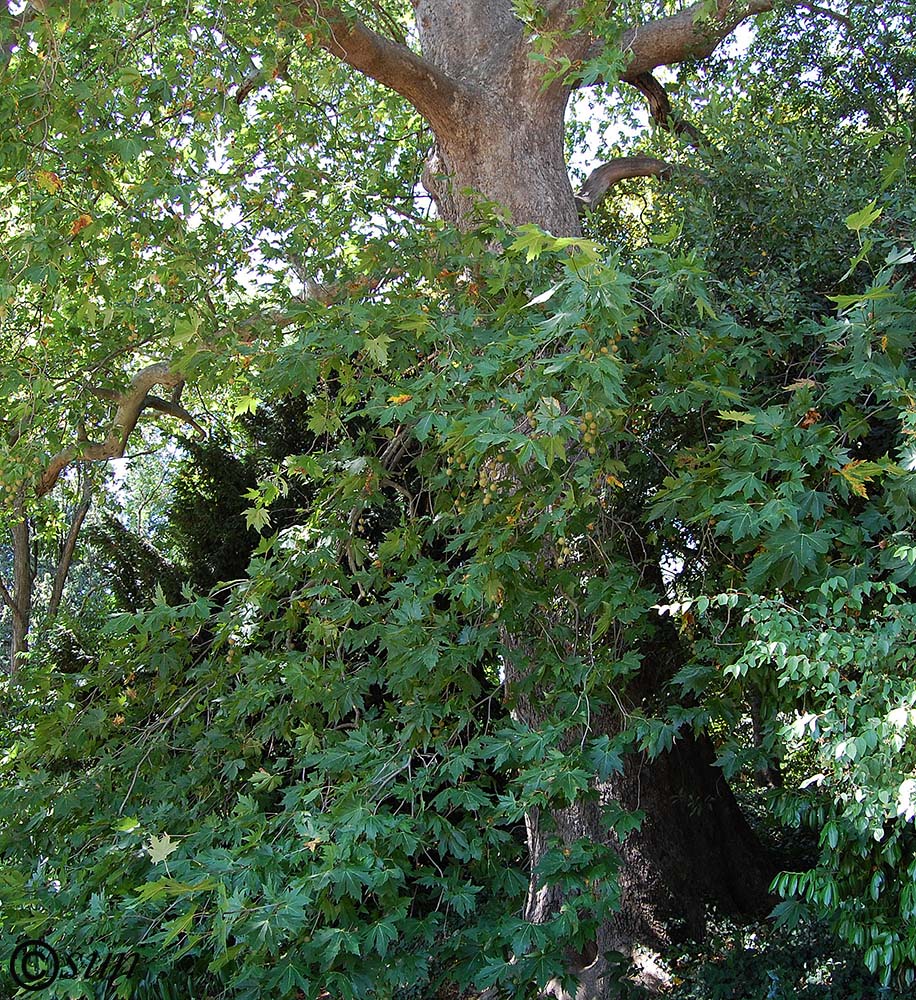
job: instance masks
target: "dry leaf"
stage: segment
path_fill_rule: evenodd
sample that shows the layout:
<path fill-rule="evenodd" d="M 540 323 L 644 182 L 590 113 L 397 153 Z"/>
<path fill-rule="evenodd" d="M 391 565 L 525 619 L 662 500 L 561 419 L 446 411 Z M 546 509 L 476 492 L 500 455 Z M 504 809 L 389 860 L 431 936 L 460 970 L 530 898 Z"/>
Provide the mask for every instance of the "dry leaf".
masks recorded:
<path fill-rule="evenodd" d="M 72 224 L 70 230 L 71 235 L 77 235 L 84 229 L 91 225 L 93 221 L 92 217 L 88 213 L 84 213 L 77 218 Z"/>

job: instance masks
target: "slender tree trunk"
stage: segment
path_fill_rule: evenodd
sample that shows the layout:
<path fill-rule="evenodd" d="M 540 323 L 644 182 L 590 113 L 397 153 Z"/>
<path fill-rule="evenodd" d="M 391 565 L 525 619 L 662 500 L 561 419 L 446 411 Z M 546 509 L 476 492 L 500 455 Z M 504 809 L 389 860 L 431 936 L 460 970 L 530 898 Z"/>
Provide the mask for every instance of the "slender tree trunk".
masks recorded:
<path fill-rule="evenodd" d="M 82 479 L 81 496 L 75 508 L 67 535 L 61 546 L 51 593 L 44 625 L 49 626 L 57 616 L 80 532 L 91 505 L 91 489 L 92 483 L 90 477 L 84 473 Z"/>
<path fill-rule="evenodd" d="M 661 948 L 678 937 L 702 935 L 708 905 L 732 913 L 759 912 L 768 880 L 768 864 L 719 770 L 713 766 L 714 755 L 708 740 L 685 737 L 653 762 L 635 754 L 628 759 L 623 773 L 599 784 L 597 802 L 578 803 L 547 818 L 534 812 L 526 818 L 532 867 L 536 866 L 553 834 L 569 842 L 584 837 L 607 843 L 610 837 L 600 812 L 602 802 L 645 811 L 643 827 L 615 845 L 621 856 L 622 907 L 584 954 L 570 955 L 570 969 L 580 977 L 579 1000 L 617 995 L 603 956 L 608 950 L 630 952 L 637 943 Z M 514 224 L 534 223 L 557 236 L 580 235 L 581 228 L 564 156 L 564 119 L 569 90 L 554 84 L 545 87 L 511 34 L 518 29 L 509 21 L 490 26 L 505 37 L 499 52 L 463 21 L 469 5 L 444 6 L 419 0 L 417 11 L 424 56 L 454 77 L 479 81 L 458 99 L 462 102 L 450 128 L 436 130 L 437 150 L 424 179 L 443 216 L 462 224 L 472 223 L 479 198 L 504 206 Z M 531 886 L 526 915 L 535 922 L 548 920 L 563 902 L 559 891 Z M 619 694 L 635 705 L 658 688 L 671 673 L 655 666 Z M 623 721 L 618 712 L 607 709 L 592 720 L 590 736 L 619 733 Z M 518 715 L 534 728 L 544 722 L 537 710 L 523 704 Z M 507 636 L 510 645 L 525 648 L 525 636 Z M 475 18 L 488 0 L 478 0 L 470 15 Z M 558 997 L 565 996 L 556 982 L 549 988 Z M 509 670 L 507 684 L 521 679 Z M 663 658 L 674 662 L 670 650 Z"/>
<path fill-rule="evenodd" d="M 11 676 L 15 676 L 21 667 L 24 654 L 28 652 L 28 636 L 31 618 L 35 573 L 33 565 L 30 524 L 21 500 L 16 504 L 15 513 L 16 519 L 10 529 L 12 538 L 13 558 L 12 619 L 9 668 Z"/>

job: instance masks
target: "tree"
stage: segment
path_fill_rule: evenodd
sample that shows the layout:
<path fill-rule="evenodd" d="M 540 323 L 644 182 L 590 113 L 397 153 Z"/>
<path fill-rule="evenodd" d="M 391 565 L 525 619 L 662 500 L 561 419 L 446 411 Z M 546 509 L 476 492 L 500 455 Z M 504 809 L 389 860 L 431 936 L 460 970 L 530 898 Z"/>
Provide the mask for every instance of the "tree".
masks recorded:
<path fill-rule="evenodd" d="M 841 718 L 830 666 L 809 691 L 807 622 L 828 614 L 831 663 L 888 635 L 863 635 L 857 613 L 910 633 L 906 536 L 912 489 L 893 453 L 911 416 L 908 263 L 893 247 L 912 221 L 896 199 L 910 134 L 891 121 L 870 145 L 850 128 L 835 166 L 857 198 L 847 216 L 780 218 L 789 257 L 802 235 L 826 257 L 802 279 L 789 267 L 775 316 L 776 277 L 715 254 L 725 223 L 767 227 L 786 194 L 759 184 L 706 137 L 715 114 L 699 130 L 677 115 L 655 71 L 678 65 L 689 93 L 720 44 L 751 17 L 796 17 L 765 2 L 658 8 L 424 1 L 344 10 L 320 2 L 226 13 L 202 6 L 188 26 L 168 5 L 151 7 L 134 31 L 126 5 L 86 9 L 78 26 L 50 6 L 15 16 L 7 65 L 14 84 L 0 121 L 16 205 L 35 195 L 41 210 L 14 215 L 9 287 L 41 317 L 23 329 L 28 358 L 56 358 L 59 374 L 15 382 L 57 417 L 17 444 L 38 474 L 4 470 L 32 498 L 65 461 L 111 457 L 73 444 L 100 370 L 124 385 L 152 366 L 211 392 L 235 380 L 236 410 L 294 391 L 308 398 L 315 446 L 279 465 L 250 498 L 249 525 L 266 532 L 247 581 L 221 610 L 201 599 L 124 622 L 86 698 L 99 713 L 91 747 L 59 738 L 48 755 L 68 775 L 83 752 L 144 815 L 120 830 L 159 836 L 179 819 L 152 806 L 167 776 L 211 808 L 181 833 L 200 847 L 215 880 L 225 874 L 205 824 L 222 815 L 234 837 L 252 815 L 266 826 L 322 793 L 326 810 L 300 827 L 322 880 L 320 937 L 305 934 L 293 913 L 307 895 L 274 900 L 299 957 L 279 964 L 270 988 L 303 989 L 300 966 L 324 968 L 338 990 L 370 988 L 346 960 L 347 932 L 373 953 L 375 980 L 392 990 L 421 967 L 385 962 L 397 936 L 416 964 L 438 941 L 465 982 L 547 986 L 562 996 L 578 976 L 585 997 L 613 990 L 610 954 L 700 931 L 708 903 L 746 914 L 766 907 L 771 867 L 720 771 L 776 765 L 792 735 L 784 719 L 811 699 L 826 698 L 819 725 Z M 647 100 L 659 147 L 597 167 L 575 197 L 567 169 L 565 114 L 574 90 L 619 82 Z M 886 971 L 912 962 L 912 943 L 893 924 L 911 904 L 882 877 L 868 918 L 836 905 L 862 875 L 839 851 L 806 879 L 777 883 L 838 917 L 838 929 Z M 650 176 L 680 184 L 653 242 L 613 255 L 583 237 L 581 218 L 625 180 Z M 878 819 L 897 830 L 879 866 L 902 867 L 909 845 L 903 771 L 866 820 L 787 800 L 785 818 L 814 810 L 830 849 L 860 850 Z M 442 855 L 403 890 L 377 866 L 387 855 L 409 870 L 418 820 Z M 105 688 L 136 647 L 162 665 L 140 699 Z M 518 885 L 495 869 L 518 863 L 510 843 L 524 816 L 531 877 L 521 915 L 499 915 L 499 892 L 521 907 Z M 301 522 L 273 535 L 269 509 L 298 477 L 314 482 Z M 177 778 L 158 734 L 173 725 L 204 754 L 194 777 Z M 856 16 L 803 5 L 809 29 L 836 38 Z M 444 945 L 431 894 L 435 888 L 450 914 L 479 919 Z M 757 738 L 752 748 L 706 734 L 711 721 L 737 729 L 752 710 Z M 785 613 L 776 665 L 776 686 L 756 630 Z M 212 773 L 254 789 L 236 808 L 205 787 Z M 219 691 L 228 729 L 209 733 L 198 691 Z M 163 944 L 195 927 L 196 902 L 172 922 L 156 914 Z M 825 612 L 821 582 L 851 582 L 850 604 Z M 419 172 L 443 220 L 456 228 L 417 217 Z M 246 287 L 240 268 L 254 246 L 264 288 Z M 721 180 L 712 223 L 703 207 L 710 165 Z M 404 119 L 421 141 L 370 137 Z M 330 820 L 374 831 L 336 844 Z M 122 751 L 118 731 L 128 718 L 143 740 Z M 883 253 L 888 258 L 864 293 L 859 274 Z M 140 900 L 154 905 L 171 889 L 151 880 Z M 786 183 L 803 184 L 805 161 L 799 150 Z M 60 397 L 77 364 L 83 393 Z M 245 682 L 228 690 L 225 664 L 238 665 Z M 684 154 L 685 141 L 705 160 L 699 177 Z M 820 134 L 813 132 L 807 152 L 827 162 Z M 257 954 L 283 950 L 265 929 Z M 892 684 L 884 715 L 909 693 Z M 841 315 L 816 295 L 823 277 Z M 279 673 L 294 687 L 292 709 L 278 688 Z M 418 760 L 439 777 L 414 781 Z M 251 724 L 251 743 L 228 734 Z M 596 233 L 614 222 L 586 215 Z M 472 832 L 485 812 L 493 833 Z M 835 780 L 865 786 L 845 769 Z"/>

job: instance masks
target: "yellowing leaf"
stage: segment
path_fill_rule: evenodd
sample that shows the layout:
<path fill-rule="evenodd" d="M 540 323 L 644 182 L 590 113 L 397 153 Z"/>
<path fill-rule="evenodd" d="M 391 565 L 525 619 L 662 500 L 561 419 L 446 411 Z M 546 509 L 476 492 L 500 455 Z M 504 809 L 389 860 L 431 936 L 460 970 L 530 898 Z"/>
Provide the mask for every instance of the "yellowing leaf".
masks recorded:
<path fill-rule="evenodd" d="M 409 394 L 398 394 L 400 395 L 395 395 L 388 398 L 388 402 L 396 405 L 400 405 L 410 401 L 413 397 Z"/>
<path fill-rule="evenodd" d="M 261 401 L 257 398 L 249 395 L 245 395 L 240 397 L 234 404 L 233 409 L 235 415 L 238 416 L 247 413 L 255 413 Z"/>
<path fill-rule="evenodd" d="M 84 229 L 91 225 L 93 221 L 92 216 L 87 213 L 82 213 L 72 224 L 70 230 L 71 235 L 77 235 Z"/>
<path fill-rule="evenodd" d="M 750 424 L 754 422 L 755 418 L 751 414 L 744 412 L 729 410 L 725 411 L 719 411 L 718 414 L 721 418 L 728 420 L 733 420 L 740 423 Z"/>
<path fill-rule="evenodd" d="M 157 864 L 163 862 L 173 853 L 178 849 L 179 845 L 177 841 L 173 841 L 167 832 L 161 836 L 151 835 L 146 845 L 146 849 L 153 864 Z"/>
<path fill-rule="evenodd" d="M 835 472 L 845 480 L 854 494 L 863 498 L 868 499 L 865 483 L 874 481 L 877 475 L 884 471 L 883 467 L 876 463 L 863 460 L 853 460 Z"/>
<path fill-rule="evenodd" d="M 57 193 L 62 188 L 62 182 L 57 174 L 50 171 L 38 170 L 35 176 L 36 182 L 40 188 L 51 194 Z"/>

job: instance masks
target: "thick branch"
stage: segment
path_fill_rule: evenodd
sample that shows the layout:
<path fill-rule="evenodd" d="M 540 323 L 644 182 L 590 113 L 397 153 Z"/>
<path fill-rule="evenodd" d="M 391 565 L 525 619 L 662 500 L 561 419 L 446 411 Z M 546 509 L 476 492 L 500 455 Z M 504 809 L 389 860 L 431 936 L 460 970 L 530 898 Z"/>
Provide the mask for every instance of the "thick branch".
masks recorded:
<path fill-rule="evenodd" d="M 667 91 L 651 73 L 647 72 L 627 81 L 646 97 L 650 115 L 659 127 L 678 135 L 686 136 L 688 141 L 695 146 L 707 145 L 707 140 L 693 125 L 679 118 L 673 113 Z"/>
<path fill-rule="evenodd" d="M 720 42 L 733 32 L 744 20 L 772 9 L 773 0 L 749 0 L 745 3 L 733 4 L 725 0 L 711 17 L 700 17 L 706 6 L 703 2 L 694 4 L 677 14 L 633 27 L 624 32 L 619 47 L 630 57 L 623 79 L 629 82 L 659 66 L 675 64 L 691 58 L 704 58 L 710 56 Z"/>
<path fill-rule="evenodd" d="M 152 388 L 158 385 L 173 388 L 182 380 L 182 376 L 171 368 L 169 362 L 160 362 L 146 367 L 135 375 L 128 390 L 117 398 L 118 403 L 110 431 L 103 441 L 65 449 L 54 456 L 39 480 L 35 494 L 40 497 L 49 492 L 55 485 L 63 471 L 74 461 L 104 461 L 123 456 L 128 439 L 148 401 L 149 394 Z"/>
<path fill-rule="evenodd" d="M 440 69 L 404 45 L 377 33 L 358 20 L 348 18 L 334 5 L 315 0 L 298 0 L 298 27 L 320 31 L 326 26 L 327 36 L 319 40 L 328 52 L 364 74 L 404 96 L 434 128 L 448 126 L 450 107 L 459 90 L 459 84 Z"/>
<path fill-rule="evenodd" d="M 594 208 L 606 197 L 610 189 L 623 180 L 636 177 L 658 176 L 666 179 L 680 173 L 686 173 L 701 177 L 697 172 L 685 167 L 652 157 L 642 156 L 620 157 L 598 167 L 591 173 L 576 196 L 576 200 L 585 208 Z"/>

